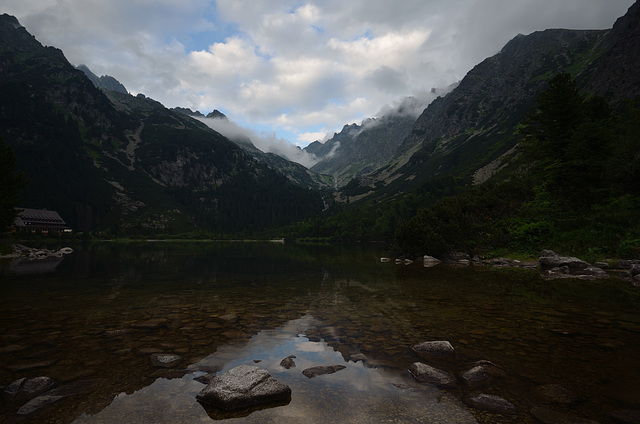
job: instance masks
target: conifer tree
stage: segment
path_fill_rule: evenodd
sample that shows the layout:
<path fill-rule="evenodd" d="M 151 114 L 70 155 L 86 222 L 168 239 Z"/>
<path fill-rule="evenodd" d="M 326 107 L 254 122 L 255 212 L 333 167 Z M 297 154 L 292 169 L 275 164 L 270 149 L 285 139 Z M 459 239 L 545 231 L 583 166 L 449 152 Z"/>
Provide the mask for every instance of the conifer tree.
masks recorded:
<path fill-rule="evenodd" d="M 17 159 L 11 146 L 7 145 L 0 136 L 0 233 L 3 232 L 13 223 L 16 216 L 16 208 L 20 201 L 20 191 L 25 187 L 27 182 L 23 174 L 16 174 L 15 171 Z"/>

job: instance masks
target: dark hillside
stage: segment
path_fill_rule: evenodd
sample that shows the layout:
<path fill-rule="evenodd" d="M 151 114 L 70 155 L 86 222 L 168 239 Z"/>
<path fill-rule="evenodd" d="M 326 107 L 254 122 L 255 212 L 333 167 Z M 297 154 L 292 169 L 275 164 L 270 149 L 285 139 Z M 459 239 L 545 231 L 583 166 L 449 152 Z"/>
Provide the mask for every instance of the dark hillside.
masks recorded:
<path fill-rule="evenodd" d="M 24 207 L 44 208 L 58 210 L 68 223 L 77 230 L 110 230 L 117 233 L 170 233 L 203 230 L 219 233 L 249 232 L 287 224 L 323 209 L 320 193 L 293 184 L 279 172 L 256 160 L 231 141 L 192 118 L 165 108 L 159 103 L 142 95 L 136 97 L 120 92 L 96 88 L 83 72 L 70 65 L 60 50 L 41 46 L 12 16 L 2 15 L 0 21 L 0 134 L 16 152 L 18 167 L 30 181 L 22 196 Z"/>

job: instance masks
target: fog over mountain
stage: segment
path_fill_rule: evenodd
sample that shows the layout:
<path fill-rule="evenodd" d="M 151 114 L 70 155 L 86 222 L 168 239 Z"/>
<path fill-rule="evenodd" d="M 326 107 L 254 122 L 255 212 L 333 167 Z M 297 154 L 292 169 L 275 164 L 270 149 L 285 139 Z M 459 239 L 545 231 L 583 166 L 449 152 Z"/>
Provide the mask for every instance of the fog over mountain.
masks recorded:
<path fill-rule="evenodd" d="M 476 64 L 497 52 L 518 33 L 527 34 L 548 28 L 599 29 L 611 28 L 615 19 L 625 13 L 633 0 L 461 0 L 453 2 L 434 0 L 354 0 L 347 2 L 335 0 L 276 0 L 259 2 L 244 0 L 132 2 L 88 0 L 6 0 L 2 2 L 4 12 L 14 15 L 44 44 L 62 49 L 70 62 L 76 65 L 83 63 L 98 75 L 112 75 L 134 94 L 142 93 L 171 108 L 179 106 L 203 111 L 219 107 L 239 125 L 266 134 L 263 141 L 277 144 L 273 149 L 282 151 L 282 139 L 301 146 L 331 136 L 348 123 L 357 123 L 376 114 L 383 105 L 431 88 L 445 86 L 461 79 Z"/>

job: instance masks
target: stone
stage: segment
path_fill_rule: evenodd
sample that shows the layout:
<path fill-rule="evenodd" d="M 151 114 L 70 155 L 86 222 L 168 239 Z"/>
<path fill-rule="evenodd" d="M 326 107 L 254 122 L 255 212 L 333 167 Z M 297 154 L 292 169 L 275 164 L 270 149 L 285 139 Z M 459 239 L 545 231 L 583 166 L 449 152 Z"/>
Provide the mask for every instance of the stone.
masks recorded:
<path fill-rule="evenodd" d="M 35 398 L 31 400 L 24 405 L 17 411 L 17 415 L 28 415 L 58 401 L 65 396 L 47 395 L 43 395 Z"/>
<path fill-rule="evenodd" d="M 21 378 L 19 379 L 14 381 L 10 384 L 4 389 L 4 393 L 11 396 L 16 396 L 22 389 L 24 385 L 27 380 L 26 378 Z"/>
<path fill-rule="evenodd" d="M 448 262 L 456 262 L 460 260 L 470 260 L 470 256 L 469 254 L 465 252 L 461 252 L 453 251 L 454 252 L 450 252 L 445 256 L 445 260 Z"/>
<path fill-rule="evenodd" d="M 561 268 L 565 266 L 572 270 L 579 269 L 584 269 L 590 266 L 588 263 L 582 260 L 575 257 L 569 257 L 561 256 L 550 250 L 544 250 L 540 253 L 539 262 L 541 267 L 546 268 Z"/>
<path fill-rule="evenodd" d="M 535 407 L 531 409 L 531 414 L 539 421 L 545 424 L 600 424 L 596 421 L 590 420 L 567 414 L 550 408 L 542 407 Z"/>
<path fill-rule="evenodd" d="M 346 366 L 342 365 L 333 365 L 331 366 L 318 366 L 306 369 L 302 371 L 303 375 L 310 379 L 320 375 L 331 374 L 346 368 Z"/>
<path fill-rule="evenodd" d="M 515 405 L 503 398 L 498 396 L 485 394 L 480 394 L 466 399 L 466 403 L 470 406 L 479 409 L 501 414 L 513 415 L 517 413 Z"/>
<path fill-rule="evenodd" d="M 472 368 L 461 374 L 461 380 L 468 386 L 472 388 L 477 388 L 483 386 L 488 385 L 492 378 L 491 374 L 488 372 L 487 367 L 481 366 L 476 366 Z"/>
<path fill-rule="evenodd" d="M 623 269 L 631 269 L 636 265 L 640 265 L 640 260 L 621 260 L 616 263 L 616 268 Z"/>
<path fill-rule="evenodd" d="M 74 396 L 86 392 L 90 390 L 97 384 L 102 380 L 98 379 L 93 379 L 91 380 L 83 380 L 74 382 L 49 390 L 46 395 L 67 397 L 68 396 Z"/>
<path fill-rule="evenodd" d="M 412 350 L 426 360 L 434 360 L 455 361 L 455 350 L 449 341 L 428 341 L 413 346 Z"/>
<path fill-rule="evenodd" d="M 420 362 L 415 362 L 409 367 L 409 371 L 414 378 L 420 383 L 425 383 L 434 385 L 443 388 L 457 388 L 455 378 L 449 373 Z"/>
<path fill-rule="evenodd" d="M 171 368 L 175 366 L 182 361 L 182 357 L 174 354 L 152 353 L 150 358 L 153 365 L 157 367 L 167 368 Z"/>
<path fill-rule="evenodd" d="M 355 362 L 361 361 L 363 362 L 367 360 L 367 359 L 365 355 L 361 353 L 355 353 L 349 355 L 349 360 Z"/>
<path fill-rule="evenodd" d="M 609 274 L 601 268 L 596 267 L 594 266 L 590 266 L 580 271 L 580 275 L 585 275 L 592 276 L 598 279 L 607 279 L 609 278 Z"/>
<path fill-rule="evenodd" d="M 442 262 L 440 260 L 434 257 L 427 255 L 426 254 L 423 258 L 423 263 L 424 267 L 428 267 L 427 268 L 436 266 L 437 265 Z"/>
<path fill-rule="evenodd" d="M 579 397 L 574 393 L 570 391 L 562 386 L 558 384 L 545 384 L 547 385 L 538 386 L 533 389 L 533 392 L 537 397 L 546 402 L 561 404 L 570 404 L 575 402 L 579 400 Z"/>
<path fill-rule="evenodd" d="M 289 402 L 291 395 L 291 389 L 271 376 L 267 370 L 253 366 L 241 365 L 215 377 L 195 396 L 199 402 L 227 411 L 232 411 L 267 404 L 279 402 Z"/>
<path fill-rule="evenodd" d="M 51 388 L 55 383 L 51 378 L 44 376 L 40 376 L 27 380 L 24 384 L 22 389 L 25 393 L 30 394 L 40 393 L 45 391 Z"/>
<path fill-rule="evenodd" d="M 280 363 L 281 366 L 287 369 L 289 369 L 296 366 L 295 362 L 292 359 L 297 357 L 294 355 L 292 355 L 288 357 L 283 359 Z"/>

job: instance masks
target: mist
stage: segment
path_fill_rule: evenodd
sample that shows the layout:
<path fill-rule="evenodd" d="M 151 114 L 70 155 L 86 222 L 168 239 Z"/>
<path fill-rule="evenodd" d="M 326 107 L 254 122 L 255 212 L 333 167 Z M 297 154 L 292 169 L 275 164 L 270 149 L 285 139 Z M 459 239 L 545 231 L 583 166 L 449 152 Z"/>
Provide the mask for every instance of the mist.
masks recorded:
<path fill-rule="evenodd" d="M 287 140 L 277 136 L 273 133 L 257 132 L 253 130 L 242 127 L 226 118 L 213 118 L 195 117 L 197 119 L 224 136 L 237 143 L 252 146 L 265 153 L 273 153 L 309 168 L 319 161 L 315 155 L 310 154 Z"/>

